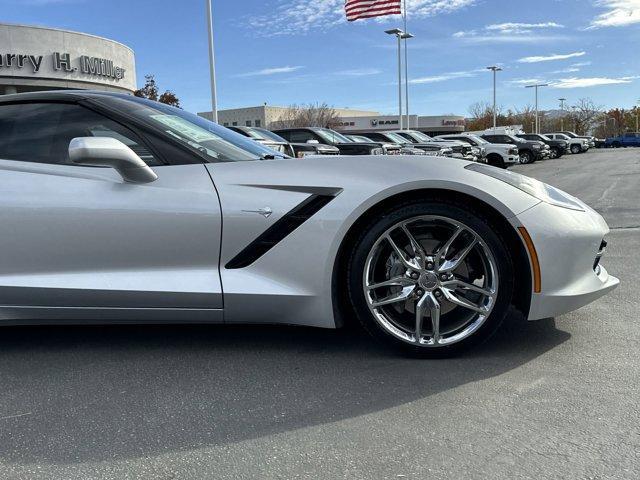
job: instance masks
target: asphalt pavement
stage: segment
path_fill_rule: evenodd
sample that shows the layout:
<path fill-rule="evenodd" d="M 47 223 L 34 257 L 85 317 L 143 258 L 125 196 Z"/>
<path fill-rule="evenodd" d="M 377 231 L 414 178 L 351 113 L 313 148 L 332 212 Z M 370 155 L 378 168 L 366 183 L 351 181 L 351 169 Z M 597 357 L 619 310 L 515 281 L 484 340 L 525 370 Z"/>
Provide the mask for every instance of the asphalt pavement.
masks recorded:
<path fill-rule="evenodd" d="M 603 215 L 612 229 L 603 265 L 623 282 L 612 294 L 573 313 L 538 322 L 511 319 L 491 341 L 458 359 L 429 361 L 400 358 L 381 350 L 359 333 L 283 327 L 165 326 L 7 327 L 0 330 L 0 479 L 265 479 L 276 478 L 343 479 L 640 479 L 640 302 L 638 292 L 640 264 L 640 148 L 595 151 L 513 168 L 579 196 Z"/>

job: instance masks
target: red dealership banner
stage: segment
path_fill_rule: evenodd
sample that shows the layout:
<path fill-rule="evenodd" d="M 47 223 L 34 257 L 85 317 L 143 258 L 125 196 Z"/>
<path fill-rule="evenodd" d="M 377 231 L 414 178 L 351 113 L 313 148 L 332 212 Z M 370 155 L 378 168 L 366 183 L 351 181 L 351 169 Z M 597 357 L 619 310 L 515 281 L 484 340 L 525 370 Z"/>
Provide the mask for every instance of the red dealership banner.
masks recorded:
<path fill-rule="evenodd" d="M 345 0 L 345 8 L 347 20 L 352 21 L 360 19 L 382 16 L 400 14 L 402 13 L 401 6 L 401 0 Z"/>

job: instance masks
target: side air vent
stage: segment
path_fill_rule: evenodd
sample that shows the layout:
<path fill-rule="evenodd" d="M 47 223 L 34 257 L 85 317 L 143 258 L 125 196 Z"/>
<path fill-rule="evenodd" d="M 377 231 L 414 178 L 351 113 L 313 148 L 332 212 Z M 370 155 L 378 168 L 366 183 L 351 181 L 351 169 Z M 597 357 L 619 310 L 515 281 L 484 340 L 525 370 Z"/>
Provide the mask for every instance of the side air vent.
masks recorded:
<path fill-rule="evenodd" d="M 225 269 L 236 269 L 243 268 L 252 264 L 306 221 L 310 218 L 322 208 L 336 197 L 333 195 L 327 195 L 313 194 L 286 214 L 276 222 L 246 247 L 225 265 Z"/>

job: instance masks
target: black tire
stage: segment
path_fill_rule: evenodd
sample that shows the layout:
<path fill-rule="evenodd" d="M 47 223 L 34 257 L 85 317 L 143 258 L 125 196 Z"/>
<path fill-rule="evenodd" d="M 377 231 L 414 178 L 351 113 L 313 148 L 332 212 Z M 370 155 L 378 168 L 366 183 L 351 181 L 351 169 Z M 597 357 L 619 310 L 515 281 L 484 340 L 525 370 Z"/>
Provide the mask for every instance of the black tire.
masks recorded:
<path fill-rule="evenodd" d="M 487 155 L 487 163 L 492 166 L 494 166 L 500 168 L 506 168 L 506 165 L 503 159 L 500 155 L 494 153 Z"/>
<path fill-rule="evenodd" d="M 612 147 L 615 148 L 620 148 L 621 146 L 620 142 L 613 142 Z"/>
<path fill-rule="evenodd" d="M 551 147 L 550 152 L 551 150 L 551 159 L 556 159 L 561 157 L 562 156 L 560 152 L 559 148 L 555 147 Z"/>
<path fill-rule="evenodd" d="M 514 262 L 500 227 L 483 213 L 463 204 L 451 201 L 437 200 L 412 201 L 389 208 L 372 218 L 368 224 L 363 226 L 360 236 L 356 240 L 347 263 L 347 288 L 348 298 L 361 325 L 370 335 L 387 347 L 400 353 L 423 358 L 438 358 L 454 356 L 488 339 L 502 323 L 512 303 L 515 273 Z M 461 223 L 472 229 L 480 236 L 491 253 L 496 264 L 499 283 L 498 293 L 493 309 L 482 325 L 472 334 L 456 343 L 435 347 L 420 346 L 399 339 L 384 329 L 371 312 L 364 293 L 363 278 L 369 253 L 381 235 L 399 222 L 421 215 L 435 215 L 448 218 Z"/>
<path fill-rule="evenodd" d="M 574 145 L 571 145 L 570 150 L 572 154 L 577 154 L 581 153 L 582 150 L 580 146 L 576 144 L 572 144 Z"/>
<path fill-rule="evenodd" d="M 533 163 L 534 159 L 533 155 L 530 151 L 524 150 L 526 151 L 522 151 L 519 153 L 520 163 L 522 164 L 526 164 Z"/>

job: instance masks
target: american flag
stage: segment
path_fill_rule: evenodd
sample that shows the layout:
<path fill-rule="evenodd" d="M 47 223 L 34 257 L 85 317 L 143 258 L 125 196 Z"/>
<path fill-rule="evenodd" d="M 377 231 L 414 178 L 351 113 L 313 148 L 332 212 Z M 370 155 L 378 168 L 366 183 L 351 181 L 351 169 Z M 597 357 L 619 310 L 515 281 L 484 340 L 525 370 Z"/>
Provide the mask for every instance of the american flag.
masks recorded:
<path fill-rule="evenodd" d="M 401 0 L 345 0 L 345 9 L 348 22 L 349 21 L 380 16 L 397 14 L 401 14 Z"/>

